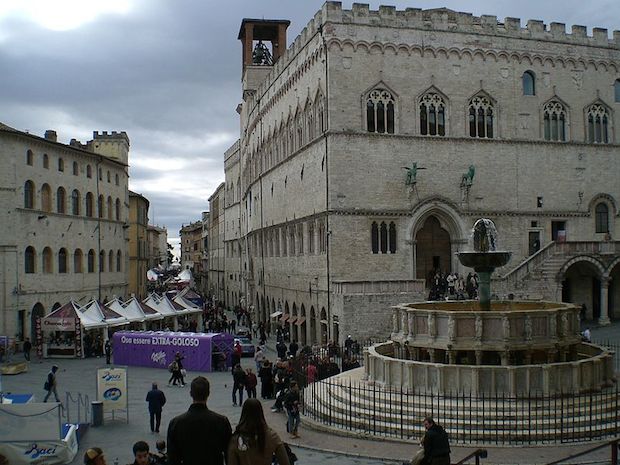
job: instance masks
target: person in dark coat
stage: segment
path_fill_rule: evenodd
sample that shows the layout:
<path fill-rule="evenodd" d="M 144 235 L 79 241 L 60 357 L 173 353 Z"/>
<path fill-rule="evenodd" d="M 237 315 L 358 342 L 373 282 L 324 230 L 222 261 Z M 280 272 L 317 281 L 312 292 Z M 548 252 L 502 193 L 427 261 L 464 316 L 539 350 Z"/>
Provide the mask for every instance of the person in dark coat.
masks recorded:
<path fill-rule="evenodd" d="M 31 359 L 30 353 L 32 349 L 32 344 L 29 339 L 30 338 L 26 338 L 23 347 L 24 356 L 26 361 L 30 361 Z"/>
<path fill-rule="evenodd" d="M 228 444 L 232 435 L 232 430 L 229 420 L 224 416 L 216 413 L 208 409 L 207 402 L 210 390 L 209 380 L 202 376 L 197 376 L 191 383 L 190 392 L 193 402 L 190 406 L 188 411 L 172 419 L 169 424 L 167 437 L 168 447 L 168 465 L 224 465 Z"/>
<path fill-rule="evenodd" d="M 439 425 L 430 417 L 426 417 L 423 422 L 426 432 L 422 442 L 423 442 L 424 452 L 424 465 L 450 465 L 450 449 L 448 436 L 444 429 Z"/>
<path fill-rule="evenodd" d="M 110 340 L 109 339 L 105 341 L 104 350 L 106 360 L 106 364 L 110 365 L 109 364 L 111 363 L 111 359 L 112 347 Z"/>
<path fill-rule="evenodd" d="M 285 343 L 281 340 L 276 344 L 276 347 L 277 355 L 280 360 L 284 360 L 286 358 L 286 354 L 287 348 Z"/>
<path fill-rule="evenodd" d="M 150 426 L 151 432 L 159 433 L 161 421 L 162 409 L 166 402 L 166 398 L 163 392 L 159 390 L 157 384 L 153 382 L 152 389 L 147 393 L 146 402 L 148 402 L 148 408 L 150 416 Z"/>
<path fill-rule="evenodd" d="M 233 386 L 232 395 L 233 405 L 237 407 L 237 398 L 236 393 L 239 392 L 239 406 L 242 406 L 243 402 L 243 393 L 246 386 L 246 373 L 238 363 L 233 369 L 232 375 L 233 377 Z"/>

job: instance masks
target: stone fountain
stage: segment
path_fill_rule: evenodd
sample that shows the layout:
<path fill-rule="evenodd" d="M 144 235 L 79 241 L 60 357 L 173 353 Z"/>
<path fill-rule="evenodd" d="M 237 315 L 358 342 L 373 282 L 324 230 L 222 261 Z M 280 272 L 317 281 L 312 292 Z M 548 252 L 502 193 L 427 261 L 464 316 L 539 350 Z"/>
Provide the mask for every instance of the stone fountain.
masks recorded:
<path fill-rule="evenodd" d="M 497 441 L 497 432 L 511 427 L 509 443 L 565 441 L 565 432 L 554 425 L 579 424 L 571 432 L 571 440 L 589 440 L 594 427 L 600 435 L 617 434 L 616 418 L 618 391 L 609 388 L 615 384 L 613 352 L 599 345 L 581 342 L 579 319 L 580 308 L 570 303 L 538 301 L 491 300 L 490 281 L 493 270 L 508 263 L 510 252 L 498 250 L 498 235 L 493 221 L 480 218 L 473 227 L 473 251 L 457 253 L 461 263 L 479 273 L 479 300 L 405 303 L 393 307 L 391 340 L 370 347 L 364 351 L 364 366 L 357 375 L 369 388 L 350 390 L 355 371 L 343 373 L 332 381 L 338 384 L 308 392 L 305 396 L 306 408 L 318 417 L 330 411 L 327 421 L 331 422 L 342 397 L 342 415 L 347 415 L 349 428 L 354 420 L 351 411 L 355 410 L 355 422 L 362 431 L 366 423 L 380 419 L 387 433 L 398 430 L 405 423 L 415 424 L 430 411 L 453 431 L 458 431 L 465 443 L 482 443 Z M 373 411 L 369 410 L 369 398 L 362 394 L 377 390 L 385 401 Z M 540 398 L 547 399 L 545 414 L 532 418 L 530 408 L 537 408 Z M 510 405 L 510 417 L 498 410 L 498 399 Z M 596 420 L 592 415 L 592 392 L 601 394 L 596 401 Z M 397 405 L 388 403 L 395 397 Z M 444 407 L 437 411 L 440 401 Z"/>
<path fill-rule="evenodd" d="M 508 262 L 511 256 L 510 252 L 497 250 L 497 231 L 493 222 L 488 219 L 478 219 L 474 225 L 472 235 L 474 247 L 474 251 L 462 252 L 457 252 L 458 260 L 465 266 L 474 269 L 479 277 L 479 296 L 480 306 L 482 310 L 489 311 L 491 307 L 491 296 L 490 287 L 491 275 L 496 268 L 503 266 Z"/>

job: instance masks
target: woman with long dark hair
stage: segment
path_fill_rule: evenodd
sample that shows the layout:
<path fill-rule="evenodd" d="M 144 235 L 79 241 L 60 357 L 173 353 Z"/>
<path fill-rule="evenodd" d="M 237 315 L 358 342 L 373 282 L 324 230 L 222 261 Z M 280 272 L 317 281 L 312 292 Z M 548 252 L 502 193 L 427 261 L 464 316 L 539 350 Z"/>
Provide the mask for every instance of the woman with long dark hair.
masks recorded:
<path fill-rule="evenodd" d="M 267 425 L 264 415 L 262 405 L 256 398 L 250 398 L 244 402 L 239 422 L 231 438 L 228 448 L 228 465 L 271 465 L 274 454 L 279 465 L 290 465 L 287 452 L 284 444 L 276 432 Z"/>

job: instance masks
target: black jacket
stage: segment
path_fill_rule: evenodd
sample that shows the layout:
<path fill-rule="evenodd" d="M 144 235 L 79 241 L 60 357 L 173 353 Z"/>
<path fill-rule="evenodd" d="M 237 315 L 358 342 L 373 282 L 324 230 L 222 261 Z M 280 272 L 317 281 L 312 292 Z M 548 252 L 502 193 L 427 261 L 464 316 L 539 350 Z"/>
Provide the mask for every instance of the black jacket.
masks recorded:
<path fill-rule="evenodd" d="M 450 449 L 447 432 L 438 424 L 433 424 L 426 432 L 423 441 L 425 453 L 425 458 L 429 459 L 433 457 L 448 455 L 450 454 Z"/>
<path fill-rule="evenodd" d="M 157 413 L 162 411 L 162 407 L 165 405 L 166 401 L 165 395 L 161 390 L 157 389 L 153 389 L 148 392 L 146 398 L 146 402 L 148 402 L 148 407 L 150 412 Z"/>
<path fill-rule="evenodd" d="M 187 412 L 176 417 L 170 421 L 167 434 L 168 458 L 169 465 L 223 465 L 229 441 L 232 435 L 232 430 L 229 420 L 224 416 L 209 410 L 205 404 L 193 403 Z"/>

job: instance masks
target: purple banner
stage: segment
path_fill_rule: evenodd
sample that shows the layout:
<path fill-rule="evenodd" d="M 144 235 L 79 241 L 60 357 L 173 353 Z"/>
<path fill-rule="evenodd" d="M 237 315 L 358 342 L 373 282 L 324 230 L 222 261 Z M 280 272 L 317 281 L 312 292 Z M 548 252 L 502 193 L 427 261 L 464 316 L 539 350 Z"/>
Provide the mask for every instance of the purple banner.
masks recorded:
<path fill-rule="evenodd" d="M 202 333 L 147 331 L 116 331 L 113 336 L 113 358 L 115 364 L 134 366 L 141 366 L 167 369 L 169 365 L 174 359 L 177 352 L 183 357 L 182 364 L 189 371 L 210 372 L 216 370 L 215 366 L 219 363 L 221 369 L 225 359 L 227 368 L 231 366 L 231 356 L 234 338 L 231 334 L 223 333 Z"/>

